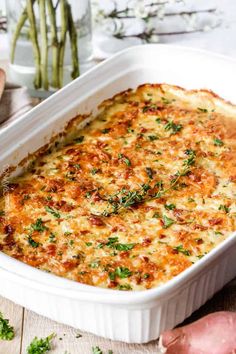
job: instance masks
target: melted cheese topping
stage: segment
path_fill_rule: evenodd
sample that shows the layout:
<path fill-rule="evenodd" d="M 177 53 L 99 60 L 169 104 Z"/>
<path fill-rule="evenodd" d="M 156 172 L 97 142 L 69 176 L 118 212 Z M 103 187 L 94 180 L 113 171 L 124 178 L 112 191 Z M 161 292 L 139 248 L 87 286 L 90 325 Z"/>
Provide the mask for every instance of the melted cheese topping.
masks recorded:
<path fill-rule="evenodd" d="M 17 259 L 42 270 L 86 284 L 123 290 L 141 290 L 158 286 L 177 275 L 206 254 L 236 229 L 236 163 L 235 124 L 225 125 L 228 118 L 212 109 L 191 105 L 191 99 L 176 97 L 168 89 L 172 86 L 144 85 L 133 91 L 127 91 L 103 103 L 100 115 L 83 129 L 72 142 L 37 159 L 32 170 L 17 178 L 5 188 L 4 194 L 0 201 L 0 250 Z"/>

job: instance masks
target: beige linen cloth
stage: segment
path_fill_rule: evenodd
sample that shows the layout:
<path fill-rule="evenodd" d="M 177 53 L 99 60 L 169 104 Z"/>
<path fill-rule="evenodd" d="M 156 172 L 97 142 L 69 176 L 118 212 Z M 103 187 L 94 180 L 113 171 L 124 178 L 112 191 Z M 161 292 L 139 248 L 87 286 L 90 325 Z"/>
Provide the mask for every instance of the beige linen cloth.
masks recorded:
<path fill-rule="evenodd" d="M 33 107 L 32 100 L 27 93 L 27 89 L 13 84 L 5 84 L 5 76 L 4 72 L 0 68 L 0 123 L 4 122 L 0 127 L 7 125 L 9 121 L 16 119 L 28 110 Z M 194 321 L 202 317 L 207 314 L 217 311 L 227 310 L 230 311 L 236 311 L 236 278 L 228 284 L 210 300 L 197 311 L 195 311 L 193 315 L 184 322 L 189 323 Z"/>
<path fill-rule="evenodd" d="M 29 96 L 27 92 L 27 88 L 11 83 L 6 82 L 6 77 L 4 71 L 0 68 L 0 124 L 5 123 L 2 125 L 6 125 L 12 120 L 16 119 L 29 110 L 33 107 L 32 100 Z"/>

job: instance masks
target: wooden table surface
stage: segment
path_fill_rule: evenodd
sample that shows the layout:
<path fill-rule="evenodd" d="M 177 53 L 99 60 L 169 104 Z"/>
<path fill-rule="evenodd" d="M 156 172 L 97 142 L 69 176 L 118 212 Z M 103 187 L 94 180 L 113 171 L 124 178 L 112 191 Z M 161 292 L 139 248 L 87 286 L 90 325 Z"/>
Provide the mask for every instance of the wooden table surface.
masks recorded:
<path fill-rule="evenodd" d="M 116 342 L 92 335 L 75 329 L 68 326 L 57 323 L 42 316 L 36 314 L 15 304 L 10 301 L 0 297 L 0 312 L 4 313 L 4 317 L 9 319 L 11 324 L 15 329 L 15 338 L 11 341 L 0 341 L 0 354 L 26 354 L 26 348 L 35 336 L 42 338 L 54 333 L 57 335 L 53 341 L 53 349 L 49 354 L 92 354 L 92 347 L 99 346 L 103 353 L 107 354 L 108 350 L 112 350 L 114 354 L 157 354 L 157 341 L 142 345 L 128 344 Z"/>
<path fill-rule="evenodd" d="M 157 354 L 157 340 L 149 343 L 141 345 L 135 344 L 128 344 L 112 341 L 86 333 L 80 331 L 65 325 L 57 323 L 12 303 L 12 302 L 0 297 L 0 310 L 15 328 L 16 336 L 11 342 L 4 341 L 0 341 L 0 354 L 26 354 L 26 348 L 35 336 L 40 338 L 55 333 L 56 337 L 53 342 L 53 349 L 49 354 L 92 354 L 92 347 L 99 346 L 104 354 L 107 354 L 109 349 L 113 351 L 113 354 Z M 236 311 L 236 279 L 226 286 L 210 300 L 190 317 L 184 323 L 189 323 L 211 312 L 222 310 L 227 310 Z"/>

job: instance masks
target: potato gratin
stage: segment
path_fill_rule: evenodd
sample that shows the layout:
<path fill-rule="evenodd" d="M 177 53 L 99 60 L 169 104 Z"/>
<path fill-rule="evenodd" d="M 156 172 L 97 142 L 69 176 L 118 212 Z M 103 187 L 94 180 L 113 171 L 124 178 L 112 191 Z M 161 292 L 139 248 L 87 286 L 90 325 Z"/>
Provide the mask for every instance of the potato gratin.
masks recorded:
<path fill-rule="evenodd" d="M 89 285 L 122 290 L 141 290 L 159 286 L 175 276 L 200 259 L 233 232 L 236 228 L 236 109 L 211 93 L 204 91 L 188 91 L 168 85 L 152 85 L 147 84 L 139 87 L 136 91 L 128 90 L 103 103 L 98 117 L 77 133 L 73 141 L 63 146 L 51 149 L 36 159 L 33 168 L 7 185 L 0 200 L 0 251 L 39 269 Z"/>

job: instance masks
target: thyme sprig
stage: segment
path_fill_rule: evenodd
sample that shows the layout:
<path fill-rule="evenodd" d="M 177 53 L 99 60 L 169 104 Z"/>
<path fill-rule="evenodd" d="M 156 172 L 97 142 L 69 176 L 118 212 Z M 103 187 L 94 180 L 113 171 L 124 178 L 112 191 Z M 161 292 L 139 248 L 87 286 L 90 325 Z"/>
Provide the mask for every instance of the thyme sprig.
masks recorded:
<path fill-rule="evenodd" d="M 161 181 L 155 183 L 154 186 L 151 186 L 150 179 L 148 184 L 142 184 L 139 189 L 132 190 L 128 190 L 124 188 L 120 189 L 122 190 L 104 199 L 108 202 L 106 209 L 99 215 L 107 217 L 113 214 L 118 214 L 121 210 L 130 208 L 135 205 L 141 204 L 145 202 L 161 198 L 162 197 L 171 190 L 175 188 L 181 177 L 188 175 L 191 171 L 191 167 L 195 164 L 196 159 L 196 155 L 195 151 L 191 149 L 187 149 L 184 154 L 188 156 L 183 162 L 183 168 L 175 174 L 173 178 L 171 179 L 170 184 L 167 188 L 163 189 L 163 182 Z M 157 187 L 159 189 L 156 191 Z"/>

